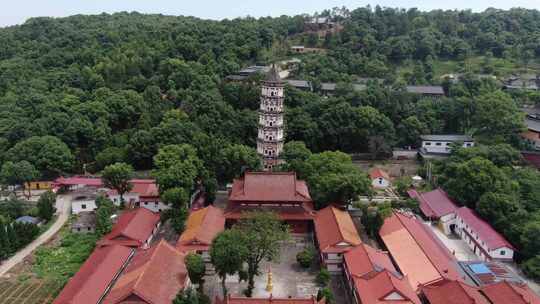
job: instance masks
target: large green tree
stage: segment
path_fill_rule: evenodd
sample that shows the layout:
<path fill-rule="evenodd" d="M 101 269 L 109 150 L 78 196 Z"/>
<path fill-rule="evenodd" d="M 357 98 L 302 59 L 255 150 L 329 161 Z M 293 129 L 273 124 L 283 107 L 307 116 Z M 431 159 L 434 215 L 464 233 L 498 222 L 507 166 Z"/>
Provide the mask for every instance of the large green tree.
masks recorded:
<path fill-rule="evenodd" d="M 229 275 L 233 275 L 242 271 L 243 265 L 247 258 L 248 252 L 248 248 L 242 237 L 240 231 L 234 229 L 232 230 L 227 230 L 219 234 L 212 242 L 210 249 L 210 256 L 216 272 L 221 279 L 222 290 L 224 298 L 227 296 L 226 277 Z"/>
<path fill-rule="evenodd" d="M 102 180 L 105 187 L 113 189 L 117 191 L 120 196 L 121 203 L 123 207 L 124 201 L 124 194 L 129 192 L 133 188 L 133 184 L 129 181 L 133 178 L 133 168 L 131 165 L 124 163 L 115 163 L 104 168 L 104 169 L 101 173 Z"/>
<path fill-rule="evenodd" d="M 49 191 L 43 193 L 40 197 L 37 204 L 38 212 L 38 216 L 46 221 L 47 221 L 51 220 L 52 216 L 53 216 L 56 210 L 55 204 L 56 202 L 56 194 L 49 190 Z"/>
<path fill-rule="evenodd" d="M 255 284 L 254 280 L 256 276 L 260 274 L 260 263 L 264 260 L 272 261 L 279 258 L 282 242 L 287 240 L 290 236 L 288 226 L 282 223 L 277 214 L 263 211 L 264 212 L 249 212 L 244 214 L 242 219 L 233 227 L 239 231 L 239 235 L 247 248 L 246 262 L 247 266 L 248 286 L 246 291 L 246 295 L 251 296 Z"/>
<path fill-rule="evenodd" d="M 22 161 L 18 162 L 7 162 L 3 164 L 0 173 L 0 179 L 3 184 L 10 185 L 22 185 L 28 189 L 27 198 L 31 197 L 30 196 L 30 187 L 26 187 L 26 183 L 35 180 L 39 176 L 39 172 L 35 168 L 34 166 L 27 161 Z"/>

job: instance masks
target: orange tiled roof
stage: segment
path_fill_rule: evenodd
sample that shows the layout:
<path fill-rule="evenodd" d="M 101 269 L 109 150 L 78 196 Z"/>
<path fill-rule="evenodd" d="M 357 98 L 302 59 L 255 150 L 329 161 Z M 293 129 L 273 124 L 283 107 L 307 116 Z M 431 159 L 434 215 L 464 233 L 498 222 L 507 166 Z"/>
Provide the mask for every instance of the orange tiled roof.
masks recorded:
<path fill-rule="evenodd" d="M 462 282 L 450 280 L 445 280 L 426 286 L 421 287 L 421 291 L 428 300 L 430 304 L 490 304 L 488 300 L 482 295 L 477 287 L 474 287 Z"/>
<path fill-rule="evenodd" d="M 395 212 L 392 216 L 386 219 L 379 232 L 379 234 L 402 273 L 408 277 L 412 286 L 415 288 L 420 284 L 425 285 L 445 278 L 454 279 L 459 279 L 460 277 L 457 267 L 456 260 L 448 250 L 425 225 L 412 216 Z"/>
<path fill-rule="evenodd" d="M 98 243 L 99 246 L 104 246 L 113 244 L 117 244 L 134 247 L 142 246 L 147 239 L 152 235 L 154 229 L 160 220 L 160 215 L 152 212 L 145 208 L 137 208 L 135 209 L 126 211 L 119 217 L 117 222 L 113 227 L 112 231 L 103 237 Z"/>
<path fill-rule="evenodd" d="M 511 283 L 506 281 L 502 281 L 495 284 L 485 286 L 480 289 L 493 304 L 540 304 L 540 298 L 525 284 L 521 284 Z"/>
<path fill-rule="evenodd" d="M 418 297 L 406 278 L 402 277 L 387 270 L 384 270 L 379 272 L 374 272 L 360 278 L 355 278 L 354 280 L 361 303 L 378 304 L 419 304 L 421 303 Z"/>
<path fill-rule="evenodd" d="M 340 210 L 333 206 L 329 206 L 317 212 L 315 219 L 315 230 L 320 252 L 342 252 L 362 243 L 352 219 L 347 211 Z"/>
<path fill-rule="evenodd" d="M 176 247 L 181 251 L 190 251 L 190 249 L 197 250 L 206 249 L 207 251 L 213 240 L 220 232 L 224 230 L 225 224 L 225 219 L 222 209 L 213 206 L 209 206 L 195 211 L 190 214 L 186 223 L 186 228 L 179 238 Z"/>
<path fill-rule="evenodd" d="M 235 179 L 229 197 L 229 201 L 242 202 L 272 203 L 275 202 L 295 202 L 299 203 L 312 201 L 305 181 L 297 180 L 295 172 L 247 172 L 242 179 Z"/>
<path fill-rule="evenodd" d="M 379 168 L 373 168 L 370 172 L 369 174 L 371 179 L 383 178 L 387 180 L 390 180 L 390 178 L 389 174 L 385 171 Z"/>

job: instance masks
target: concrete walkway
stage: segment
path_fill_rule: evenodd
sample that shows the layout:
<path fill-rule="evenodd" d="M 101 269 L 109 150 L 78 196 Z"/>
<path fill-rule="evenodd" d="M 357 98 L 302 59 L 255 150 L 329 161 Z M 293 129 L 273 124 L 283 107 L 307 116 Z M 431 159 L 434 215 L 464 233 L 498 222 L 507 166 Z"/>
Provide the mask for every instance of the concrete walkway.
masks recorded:
<path fill-rule="evenodd" d="M 71 196 L 67 195 L 58 195 L 56 203 L 57 213 L 57 219 L 55 223 L 46 231 L 24 248 L 19 251 L 13 256 L 7 260 L 2 262 L 0 266 L 0 277 L 4 276 L 4 275 L 16 265 L 21 262 L 39 246 L 45 243 L 57 233 L 67 221 L 69 217 L 71 210 Z"/>

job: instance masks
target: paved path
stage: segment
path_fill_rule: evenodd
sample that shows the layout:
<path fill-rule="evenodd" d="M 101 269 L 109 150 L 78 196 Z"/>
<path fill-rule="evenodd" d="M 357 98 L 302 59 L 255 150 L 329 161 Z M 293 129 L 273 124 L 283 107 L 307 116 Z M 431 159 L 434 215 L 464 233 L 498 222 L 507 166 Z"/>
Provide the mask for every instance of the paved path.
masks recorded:
<path fill-rule="evenodd" d="M 9 259 L 3 262 L 0 266 L 0 277 L 4 276 L 8 271 L 16 265 L 21 262 L 38 247 L 46 242 L 56 234 L 67 221 L 69 217 L 70 213 L 71 205 L 71 197 L 68 195 L 59 195 L 56 202 L 57 214 L 58 216 L 56 221 L 48 230 L 43 233 L 36 239 Z"/>

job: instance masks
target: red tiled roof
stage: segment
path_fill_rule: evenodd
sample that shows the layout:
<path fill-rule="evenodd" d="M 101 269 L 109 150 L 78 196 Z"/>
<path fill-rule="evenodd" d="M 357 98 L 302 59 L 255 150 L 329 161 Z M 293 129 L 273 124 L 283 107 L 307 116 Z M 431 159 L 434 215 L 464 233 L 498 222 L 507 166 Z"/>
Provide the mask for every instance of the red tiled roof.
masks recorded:
<path fill-rule="evenodd" d="M 103 302 L 105 304 L 132 303 L 163 304 L 171 304 L 178 292 L 184 288 L 188 279 L 188 275 L 184 260 L 185 256 L 166 242 L 162 240 L 155 246 L 146 250 L 139 250 L 134 257 L 132 261 L 118 279 Z"/>
<path fill-rule="evenodd" d="M 450 280 L 445 280 L 426 286 L 422 286 L 421 291 L 428 300 L 430 304 L 490 304 L 488 300 L 481 294 L 478 288 L 469 285 L 462 282 Z"/>
<path fill-rule="evenodd" d="M 314 221 L 315 225 L 315 231 L 320 251 L 325 253 L 332 252 L 344 252 L 352 247 L 362 243 L 352 219 L 348 213 L 333 206 L 330 206 L 318 211 Z"/>
<path fill-rule="evenodd" d="M 92 177 L 78 176 L 74 176 L 72 177 L 60 177 L 55 180 L 54 179 L 53 185 L 58 187 L 59 186 L 63 186 L 82 185 L 98 187 L 102 186 L 102 181 L 100 178 Z"/>
<path fill-rule="evenodd" d="M 135 209 L 126 211 L 119 217 L 111 232 L 103 237 L 98 243 L 99 246 L 104 246 L 114 244 L 119 244 L 127 246 L 136 247 L 142 246 L 153 233 L 154 229 L 160 220 L 160 215 L 152 212 L 145 208 L 137 208 Z"/>
<path fill-rule="evenodd" d="M 417 295 L 409 284 L 407 279 L 394 274 L 387 270 L 384 270 L 380 272 L 374 272 L 360 278 L 355 278 L 354 280 L 357 291 L 361 303 L 378 304 L 388 303 L 399 304 L 419 304 L 421 303 Z"/>
<path fill-rule="evenodd" d="M 373 168 L 369 173 L 371 179 L 383 178 L 387 180 L 390 180 L 390 178 L 389 174 L 385 171 L 379 168 Z"/>
<path fill-rule="evenodd" d="M 271 296 L 268 298 L 257 298 L 235 297 L 230 295 L 220 302 L 222 304 L 322 304 L 326 301 L 322 300 L 318 302 L 315 297 L 303 299 L 297 298 L 275 298 Z"/>
<path fill-rule="evenodd" d="M 232 189 L 229 195 L 229 201 L 244 202 L 270 203 L 275 202 L 312 202 L 306 182 L 298 179 L 297 181 L 295 172 L 246 172 L 243 178 L 234 180 Z"/>
<path fill-rule="evenodd" d="M 447 215 L 456 211 L 458 207 L 456 205 L 449 197 L 445 191 L 439 188 L 429 192 L 424 193 L 420 193 L 415 190 L 409 190 L 408 193 L 411 198 L 415 198 L 420 202 L 419 206 L 422 212 L 426 217 L 433 218 L 439 218 L 443 216 Z"/>
<path fill-rule="evenodd" d="M 222 209 L 213 206 L 209 206 L 202 209 L 192 212 L 189 216 L 186 223 L 186 228 L 179 238 L 175 248 L 183 252 L 193 250 L 208 250 L 213 240 L 225 227 L 225 219 Z"/>
<path fill-rule="evenodd" d="M 76 274 L 71 278 L 58 296 L 52 304 L 68 304 L 91 303 L 97 303 L 112 282 L 122 269 L 124 265 L 128 262 L 132 254 L 133 249 L 126 247 L 118 245 L 101 248 L 96 248 L 84 263 Z"/>
<path fill-rule="evenodd" d="M 511 249 L 515 249 L 504 237 L 492 228 L 491 225 L 476 215 L 474 211 L 466 207 L 462 207 L 457 210 L 457 215 L 475 232 L 476 232 L 480 239 L 485 242 L 487 247 L 491 250 L 497 249 L 502 247 L 506 247 Z"/>
<path fill-rule="evenodd" d="M 392 263 L 388 253 L 378 250 L 377 250 L 370 246 L 365 244 L 360 244 L 344 254 L 344 261 L 350 275 L 360 277 L 374 271 L 381 271 L 383 268 L 396 273 L 397 271 Z"/>
<path fill-rule="evenodd" d="M 403 214 L 395 211 L 393 215 L 385 219 L 384 223 L 379 232 L 380 236 L 402 273 L 408 276 L 412 286 L 416 288 L 420 284 L 424 285 L 446 278 L 455 280 L 460 278 L 455 258 L 441 242 L 436 237 L 431 230 L 413 216 Z"/>
<path fill-rule="evenodd" d="M 134 193 L 138 194 L 142 198 L 147 197 L 154 198 L 159 197 L 159 191 L 156 183 L 154 179 L 133 179 L 129 182 L 134 186 L 129 193 Z M 114 189 L 112 189 L 107 192 L 108 195 L 118 195 L 118 192 Z"/>
<path fill-rule="evenodd" d="M 540 298 L 525 284 L 521 284 L 511 283 L 507 281 L 502 281 L 495 284 L 485 286 L 480 289 L 493 304 L 540 304 Z"/>
<path fill-rule="evenodd" d="M 526 162 L 540 170 L 540 153 L 538 152 L 522 152 L 522 155 Z"/>

